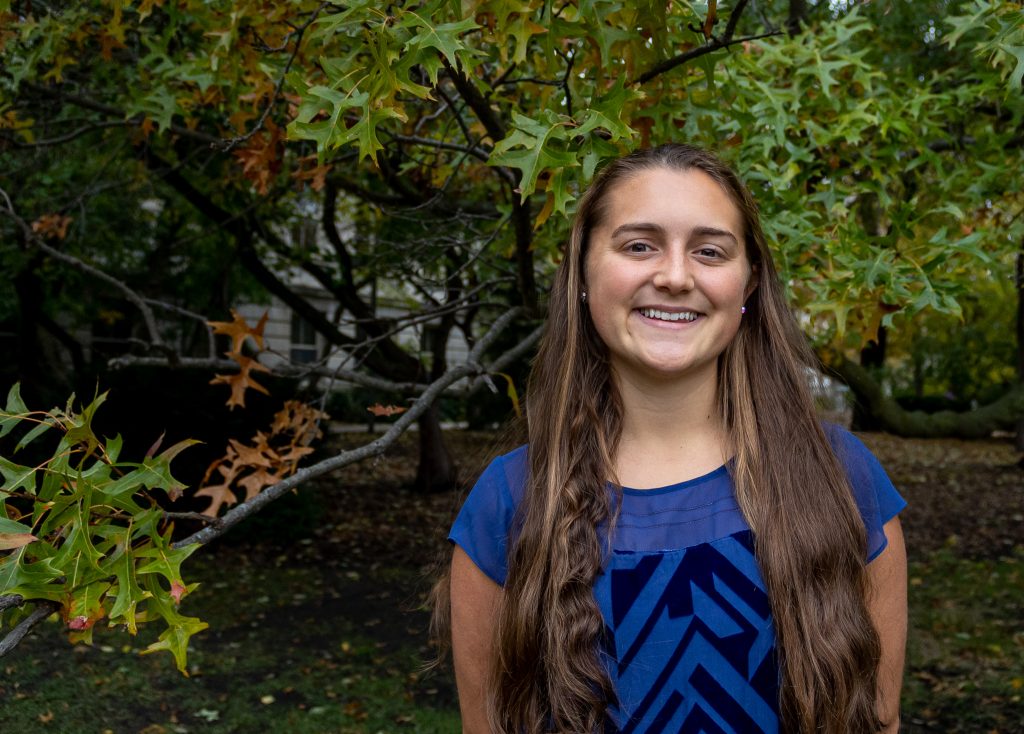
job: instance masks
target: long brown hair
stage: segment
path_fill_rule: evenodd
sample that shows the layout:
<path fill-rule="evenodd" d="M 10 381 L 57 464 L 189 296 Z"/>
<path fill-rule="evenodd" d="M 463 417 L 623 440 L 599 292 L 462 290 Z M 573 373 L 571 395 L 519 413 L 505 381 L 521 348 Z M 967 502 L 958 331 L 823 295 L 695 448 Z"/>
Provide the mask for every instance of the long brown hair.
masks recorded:
<path fill-rule="evenodd" d="M 713 155 L 691 146 L 672 144 L 631 154 L 609 164 L 597 177 L 579 203 L 568 247 L 551 291 L 547 327 L 530 377 L 527 402 L 529 480 L 513 533 L 508 573 L 498 618 L 488 706 L 492 729 L 499 732 L 599 732 L 615 693 L 599 651 L 605 624 L 592 592 L 607 553 L 601 538 L 610 538 L 616 504 L 607 488 L 622 424 L 622 408 L 604 345 L 580 300 L 589 235 L 602 220 L 609 190 L 640 171 L 656 168 L 703 171 L 723 187 L 742 215 L 748 260 L 758 269 L 759 280 L 736 336 L 719 359 L 717 403 L 734 461 L 731 469 L 740 508 L 753 531 L 757 559 L 768 590 L 781 669 L 780 714 L 785 732 L 877 732 L 876 689 L 880 643 L 867 611 L 866 533 L 845 474 L 818 422 L 806 382 L 806 369 L 814 360 L 786 303 L 761 227 L 754 199 L 736 175 Z"/>

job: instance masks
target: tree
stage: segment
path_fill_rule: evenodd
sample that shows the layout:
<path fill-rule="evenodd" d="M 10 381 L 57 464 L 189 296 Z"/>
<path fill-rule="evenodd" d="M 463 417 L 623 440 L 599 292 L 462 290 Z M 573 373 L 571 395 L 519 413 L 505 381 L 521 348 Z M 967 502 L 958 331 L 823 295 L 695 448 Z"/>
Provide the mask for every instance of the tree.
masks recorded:
<path fill-rule="evenodd" d="M 1003 218 L 1022 175 L 1005 157 L 1019 156 L 1021 116 L 1018 5 L 1006 2 L 937 3 L 889 21 L 878 3 L 719 3 L 494 1 L 374 3 L 166 0 L 111 4 L 96 2 L 8 3 L 0 33 L 4 63 L 0 78 L 0 164 L 15 177 L 1 198 L 6 247 L 19 286 L 0 299 L 21 321 L 29 364 L 40 365 L 43 345 L 75 355 L 75 338 L 53 310 L 71 301 L 85 322 L 111 301 L 112 288 L 140 346 L 123 362 L 223 366 L 194 323 L 191 338 L 164 334 L 153 301 L 221 318 L 232 295 L 255 284 L 282 299 L 347 358 L 343 368 L 279 366 L 278 371 L 340 378 L 414 398 L 388 434 L 420 421 L 422 485 L 447 486 L 452 478 L 432 401 L 458 380 L 496 371 L 529 349 L 575 199 L 603 161 L 641 145 L 679 138 L 722 150 L 754 187 L 787 284 L 815 343 L 845 357 L 884 327 L 927 309 L 956 313 L 971 274 L 983 273 L 1021 239 Z M 257 494 L 193 538 L 202 543 L 298 482 L 384 449 L 378 442 L 315 465 Z M 281 274 L 289 268 L 304 272 L 343 305 L 339 320 L 328 319 Z M 410 301 L 410 315 L 401 323 L 379 317 L 372 305 L 372 283 L 389 284 Z M 162 262 L 199 267 L 187 300 L 175 293 L 179 281 L 146 278 Z M 446 344 L 458 329 L 472 348 L 470 364 L 447 365 Z M 399 326 L 430 323 L 425 346 L 411 351 L 399 343 Z M 499 356 L 485 353 L 505 326 L 517 331 L 519 344 Z M 323 244 L 286 236 L 292 225 L 316 220 Z M 909 63 L 915 45 L 925 53 L 949 45 L 944 63 Z M 52 275 L 74 269 L 81 288 L 66 288 Z M 927 20 L 946 15 L 949 29 Z"/>

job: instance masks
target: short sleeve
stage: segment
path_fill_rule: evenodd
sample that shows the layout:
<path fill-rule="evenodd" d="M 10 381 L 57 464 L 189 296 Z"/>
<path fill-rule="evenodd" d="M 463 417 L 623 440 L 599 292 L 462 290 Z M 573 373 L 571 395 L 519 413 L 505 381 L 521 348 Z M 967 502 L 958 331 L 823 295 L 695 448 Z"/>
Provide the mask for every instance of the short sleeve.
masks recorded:
<path fill-rule="evenodd" d="M 908 504 L 894 486 L 878 460 L 858 438 L 848 431 L 835 425 L 826 425 L 825 430 L 841 463 L 845 469 L 859 510 L 865 525 L 867 536 L 868 562 L 877 557 L 886 547 L 888 543 L 882 527 L 902 511 Z"/>
<path fill-rule="evenodd" d="M 495 458 L 485 470 L 468 495 L 449 533 L 448 540 L 458 545 L 487 576 L 500 585 L 504 585 L 507 574 L 508 539 L 517 508 L 516 498 L 522 495 L 522 468 L 525 463 L 525 446 L 511 453 Z"/>

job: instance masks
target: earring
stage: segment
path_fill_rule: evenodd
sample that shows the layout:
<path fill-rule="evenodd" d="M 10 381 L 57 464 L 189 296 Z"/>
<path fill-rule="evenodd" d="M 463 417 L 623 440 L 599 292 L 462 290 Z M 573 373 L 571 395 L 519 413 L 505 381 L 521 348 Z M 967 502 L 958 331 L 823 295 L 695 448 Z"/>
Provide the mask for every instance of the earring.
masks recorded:
<path fill-rule="evenodd" d="M 745 306 L 741 306 L 740 312 L 741 310 L 741 315 L 746 313 L 746 309 L 747 310 Z"/>
<path fill-rule="evenodd" d="M 580 297 L 580 299 L 582 303 L 586 303 L 587 297 L 587 293 L 586 291 L 582 291 Z"/>

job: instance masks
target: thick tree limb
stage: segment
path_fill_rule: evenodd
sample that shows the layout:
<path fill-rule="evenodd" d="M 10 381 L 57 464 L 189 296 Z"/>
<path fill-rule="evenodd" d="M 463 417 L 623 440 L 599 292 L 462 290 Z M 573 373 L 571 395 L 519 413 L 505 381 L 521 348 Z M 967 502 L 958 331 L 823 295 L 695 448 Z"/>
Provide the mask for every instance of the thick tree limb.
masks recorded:
<path fill-rule="evenodd" d="M 841 355 L 827 353 L 822 355 L 825 366 L 834 375 L 848 385 L 856 398 L 885 431 L 904 437 L 934 438 L 949 437 L 971 439 L 988 437 L 995 429 L 1013 430 L 1019 417 L 1024 415 L 1024 385 L 1019 384 L 992 403 L 967 411 L 940 411 L 932 413 L 904 410 L 893 397 L 885 395 L 882 387 L 865 368 Z"/>

